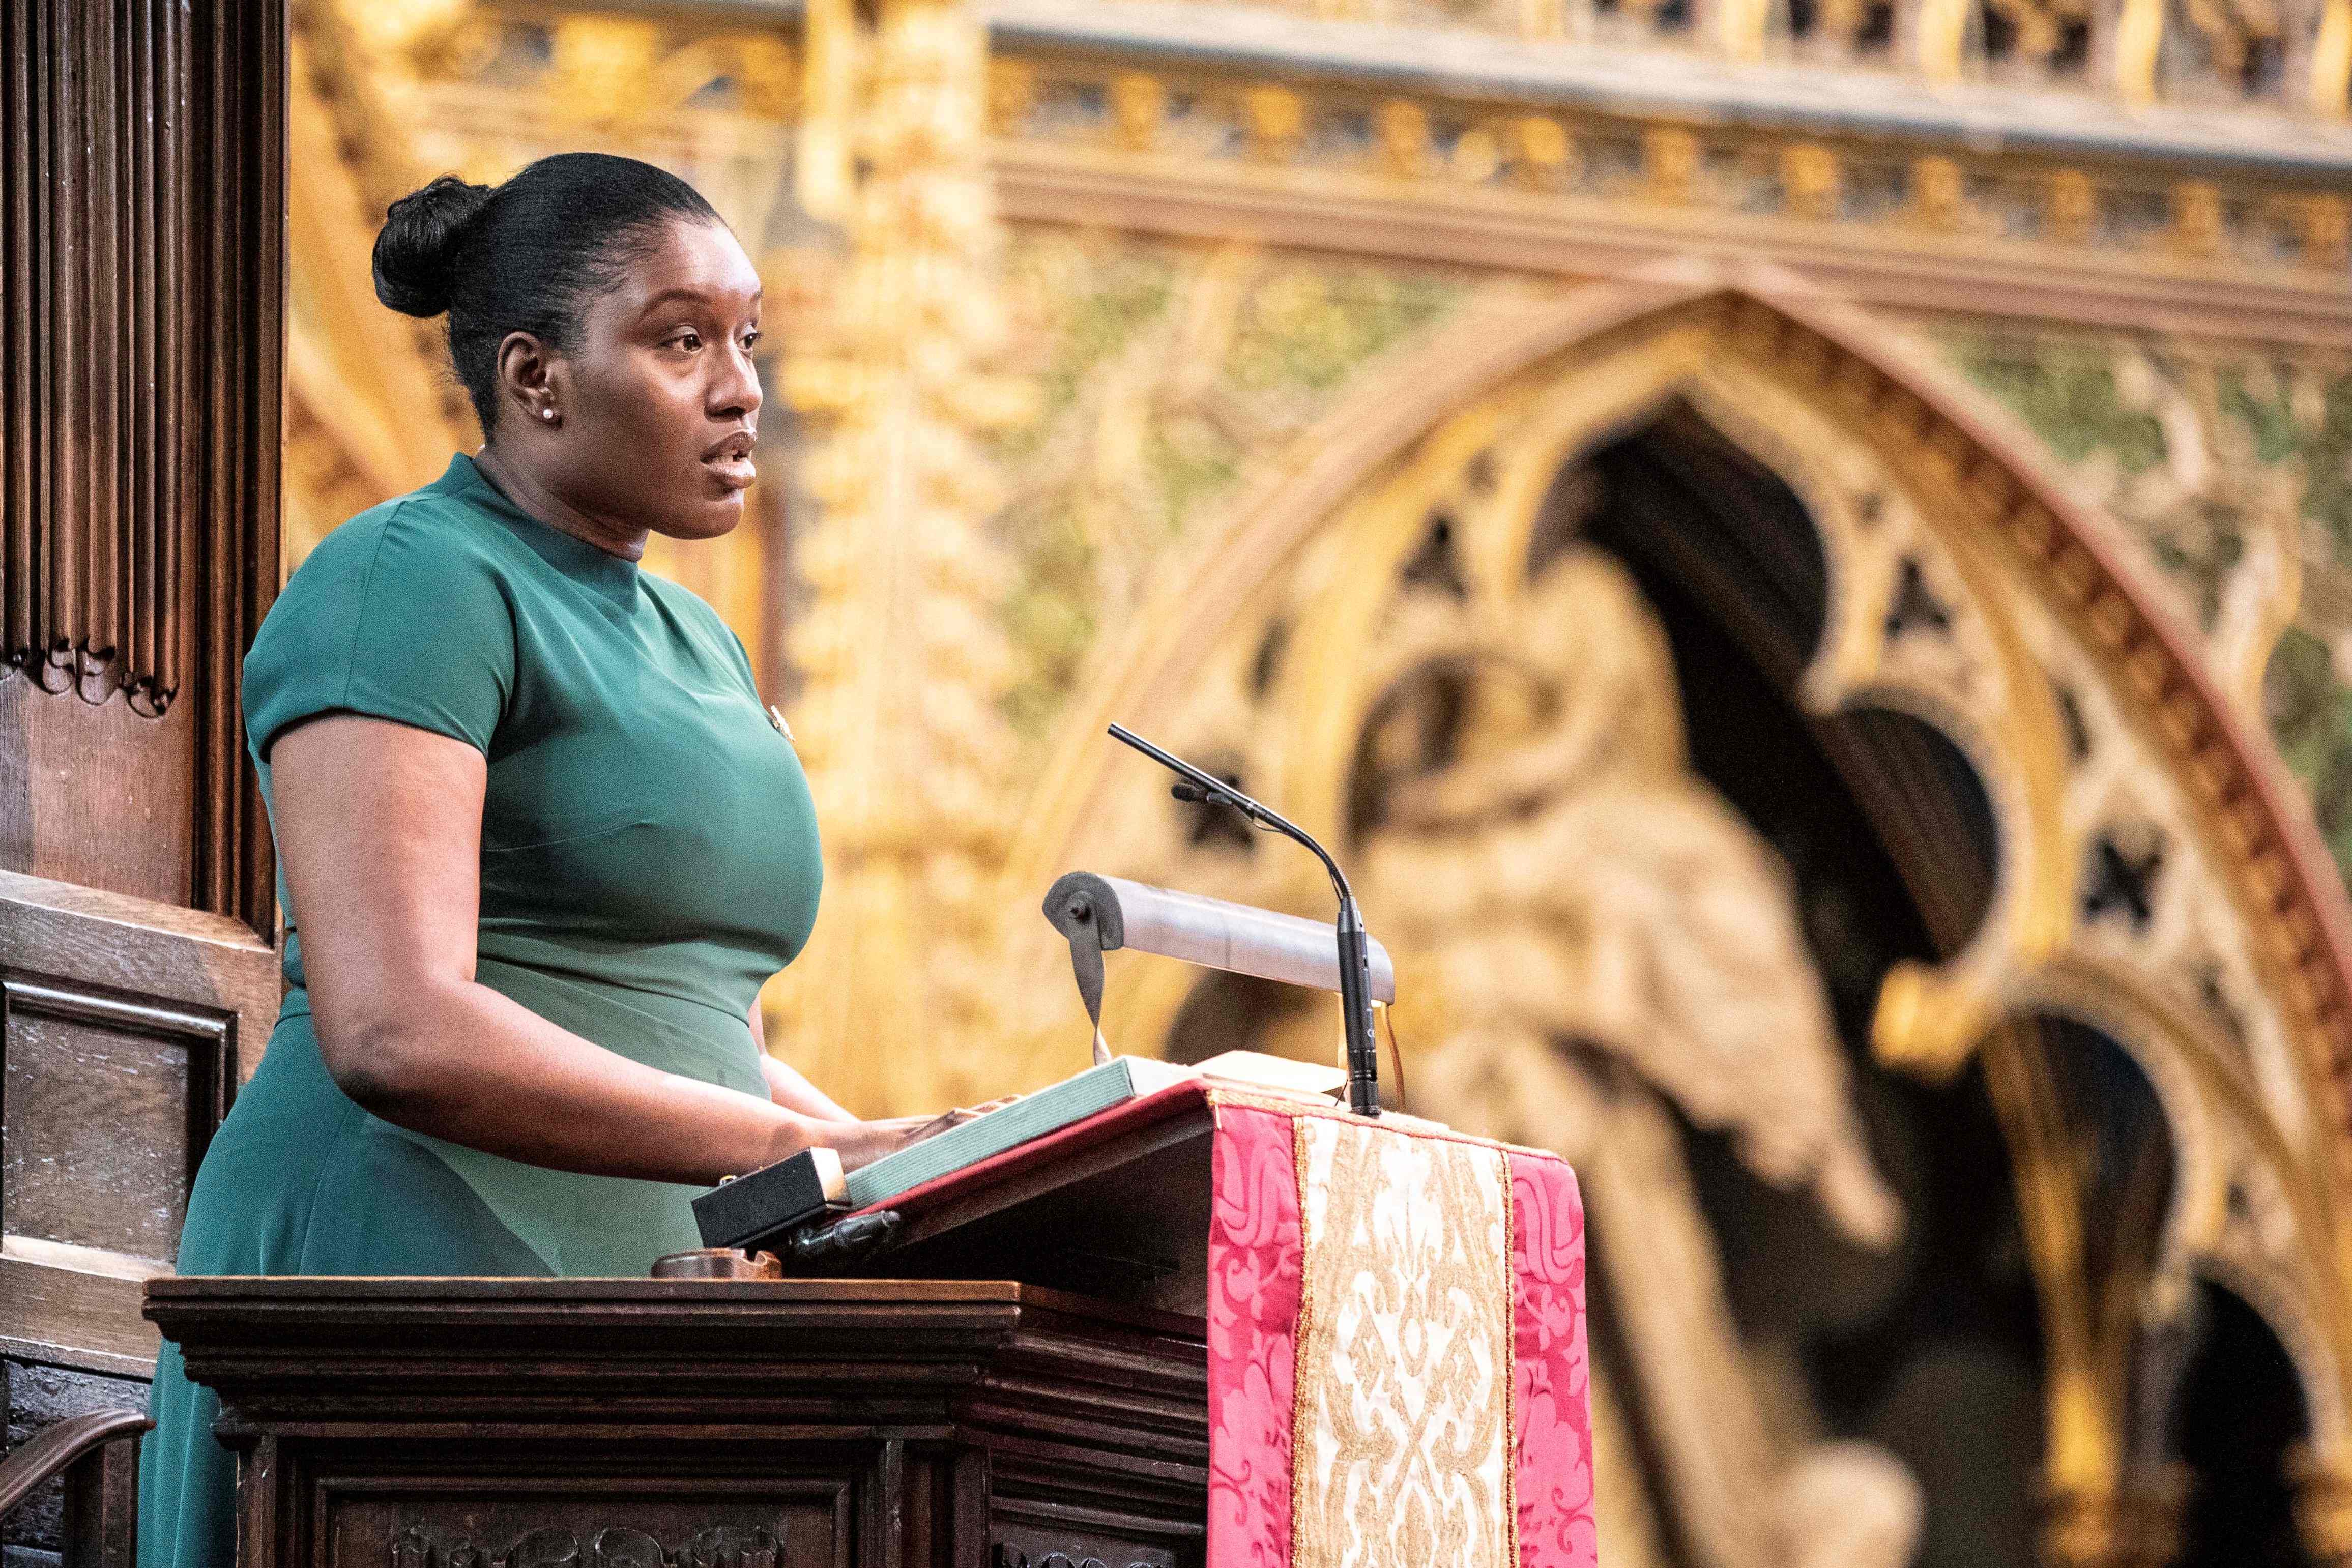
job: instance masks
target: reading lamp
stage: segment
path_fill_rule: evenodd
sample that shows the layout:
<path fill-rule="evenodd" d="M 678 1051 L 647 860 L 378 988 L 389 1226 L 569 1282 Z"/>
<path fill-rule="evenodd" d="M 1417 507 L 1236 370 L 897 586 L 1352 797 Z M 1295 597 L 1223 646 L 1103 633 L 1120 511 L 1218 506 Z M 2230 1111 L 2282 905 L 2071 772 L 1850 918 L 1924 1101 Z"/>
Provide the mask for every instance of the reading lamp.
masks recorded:
<path fill-rule="evenodd" d="M 1051 885 L 1043 911 L 1069 943 L 1076 984 L 1096 1032 L 1097 1059 L 1108 1059 L 1100 1028 L 1105 952 L 1124 949 L 1174 958 L 1210 968 L 1346 994 L 1333 926 L 1307 919 L 1109 876 L 1080 871 L 1066 873 Z M 1367 935 L 1368 1001 L 1391 1005 L 1396 996 L 1392 960 L 1381 942 Z"/>

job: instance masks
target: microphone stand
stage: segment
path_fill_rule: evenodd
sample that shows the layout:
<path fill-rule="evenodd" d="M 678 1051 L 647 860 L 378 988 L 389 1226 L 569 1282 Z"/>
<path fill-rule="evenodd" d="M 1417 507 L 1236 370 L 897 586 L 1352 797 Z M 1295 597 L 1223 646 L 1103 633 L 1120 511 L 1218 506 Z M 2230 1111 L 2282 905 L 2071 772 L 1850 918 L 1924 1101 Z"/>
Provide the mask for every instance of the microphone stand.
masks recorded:
<path fill-rule="evenodd" d="M 1315 853 L 1329 875 L 1339 903 L 1335 926 L 1345 1038 L 1349 1110 L 1357 1115 L 1376 1119 L 1381 1113 L 1378 1089 L 1378 1059 L 1370 992 L 1368 938 L 1357 901 L 1346 877 L 1332 856 L 1303 829 L 1226 783 L 1145 740 L 1115 722 L 1108 732 L 1180 775 L 1171 791 L 1179 800 L 1233 807 L 1258 827 L 1286 837 Z"/>

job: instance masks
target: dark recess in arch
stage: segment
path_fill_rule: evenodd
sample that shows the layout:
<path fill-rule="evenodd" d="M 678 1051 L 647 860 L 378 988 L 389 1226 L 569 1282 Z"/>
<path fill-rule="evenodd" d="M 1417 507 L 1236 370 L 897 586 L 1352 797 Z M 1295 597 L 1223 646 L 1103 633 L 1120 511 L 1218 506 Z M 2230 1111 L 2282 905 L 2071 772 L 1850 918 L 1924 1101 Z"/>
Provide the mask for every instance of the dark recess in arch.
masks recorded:
<path fill-rule="evenodd" d="M 1828 607 L 1828 568 L 1813 521 L 1788 485 L 1682 403 L 1572 466 L 1555 482 L 1531 550 L 1531 571 L 1579 539 L 1622 559 L 1662 618 L 1673 647 L 1693 764 L 1790 864 L 1808 946 L 1825 982 L 1874 1152 L 1910 1216 L 1911 1233 L 1891 1256 L 1871 1256 L 1831 1234 L 1811 1202 L 1756 1181 L 1721 1136 L 1685 1130 L 1695 1181 L 1722 1247 L 1732 1308 L 1750 1342 L 1789 1346 L 1832 1435 L 1868 1438 L 1895 1452 L 1922 1482 L 1927 1506 L 1917 1568 L 2030 1568 L 2040 1460 L 2042 1345 L 2004 1143 L 1978 1068 L 1940 1088 L 1880 1068 L 1868 1054 L 1869 1022 L 1884 974 L 1895 962 L 1945 957 L 1967 943 L 1990 905 L 1999 846 L 1990 798 L 1972 767 L 1948 737 L 1916 719 L 1887 710 L 1812 716 L 1796 700 L 1797 683 L 1822 637 Z M 1927 616 L 1906 635 L 1942 635 Z"/>
<path fill-rule="evenodd" d="M 2251 1305 L 2220 1284 L 2200 1283 L 2199 1344 L 2183 1380 L 2175 1423 L 2180 1456 L 2193 1474 L 2178 1568 L 2315 1568 L 2316 1562 L 2297 1534 L 2284 1474 L 2289 1453 L 2307 1434 L 2307 1418 L 2297 1373 L 2275 1334 Z"/>

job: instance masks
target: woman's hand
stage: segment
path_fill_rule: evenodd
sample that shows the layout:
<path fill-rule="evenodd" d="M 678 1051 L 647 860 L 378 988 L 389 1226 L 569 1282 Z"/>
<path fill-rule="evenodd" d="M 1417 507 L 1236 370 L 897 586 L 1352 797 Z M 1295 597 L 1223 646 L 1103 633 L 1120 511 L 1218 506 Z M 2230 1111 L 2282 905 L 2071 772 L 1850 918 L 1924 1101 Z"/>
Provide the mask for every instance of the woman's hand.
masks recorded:
<path fill-rule="evenodd" d="M 975 1108 L 955 1108 L 937 1115 L 826 1123 L 813 1130 L 814 1137 L 840 1153 L 845 1170 L 851 1170 L 975 1119 L 1012 1102 L 1017 1096 L 1007 1096 Z"/>
<path fill-rule="evenodd" d="M 955 1112 L 935 1117 L 919 1116 L 818 1124 L 814 1129 L 817 1141 L 835 1149 L 839 1155 L 845 1171 L 856 1170 L 955 1125 Z"/>

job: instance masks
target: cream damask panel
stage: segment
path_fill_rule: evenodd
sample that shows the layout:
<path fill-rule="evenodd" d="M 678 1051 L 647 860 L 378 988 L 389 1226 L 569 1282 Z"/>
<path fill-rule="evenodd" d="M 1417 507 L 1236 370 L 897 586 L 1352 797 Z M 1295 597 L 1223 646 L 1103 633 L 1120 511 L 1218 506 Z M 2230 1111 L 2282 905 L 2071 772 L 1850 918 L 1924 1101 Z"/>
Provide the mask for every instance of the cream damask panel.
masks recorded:
<path fill-rule="evenodd" d="M 1306 1258 L 1296 1363 L 1296 1463 L 1324 1484 L 1295 1489 L 1295 1560 L 1299 1568 L 1422 1568 L 1425 1563 L 1509 1561 L 1517 1541 L 1492 1534 L 1513 1521 L 1511 1176 L 1499 1149 L 1381 1135 L 1326 1117 L 1297 1121 L 1303 1246 Z"/>

